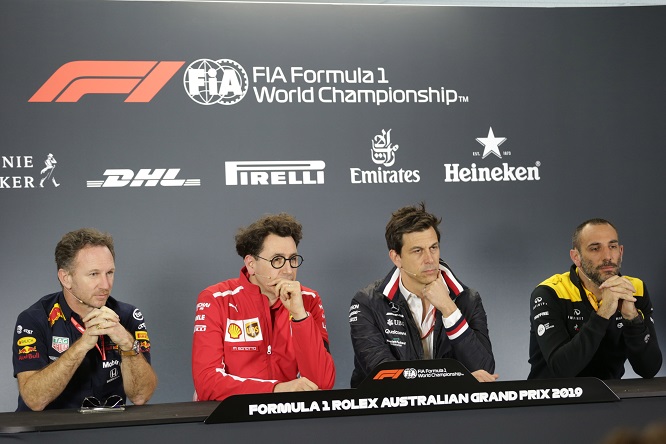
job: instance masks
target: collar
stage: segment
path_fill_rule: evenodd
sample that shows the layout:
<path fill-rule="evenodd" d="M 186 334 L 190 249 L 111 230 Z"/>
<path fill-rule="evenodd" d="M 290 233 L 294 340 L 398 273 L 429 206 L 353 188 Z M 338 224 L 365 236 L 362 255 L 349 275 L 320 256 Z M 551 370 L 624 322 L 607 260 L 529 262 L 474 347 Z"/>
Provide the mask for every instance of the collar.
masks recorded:
<path fill-rule="evenodd" d="M 66 322 L 69 322 L 69 319 L 73 317 L 79 322 L 82 323 L 82 318 L 78 314 L 74 312 L 68 304 L 64 296 L 64 292 L 60 290 L 57 294 L 56 299 L 51 309 L 50 317 L 53 313 L 56 302 L 60 307 L 61 312 L 64 317 Z M 117 313 L 118 311 L 118 305 L 116 300 L 110 295 L 105 305 Z"/>
<path fill-rule="evenodd" d="M 268 298 L 261 292 L 261 288 L 257 285 L 254 284 L 249 280 L 250 276 L 246 266 L 243 266 L 240 271 L 239 278 L 240 281 L 244 290 L 252 296 L 259 296 L 268 303 Z M 282 307 L 282 304 L 280 298 L 269 308 L 272 310 Z"/>
<path fill-rule="evenodd" d="M 58 308 L 56 307 L 56 303 L 60 309 L 60 313 L 65 321 L 65 322 L 69 322 L 72 317 L 80 323 L 83 322 L 81 317 L 73 311 L 67 302 L 64 296 L 64 292 L 60 291 L 57 295 L 56 299 L 51 308 L 49 315 L 49 319 L 56 320 L 58 317 Z"/>
<path fill-rule="evenodd" d="M 45 308 L 47 310 L 47 319 L 48 323 L 51 328 L 60 320 L 68 323 L 72 316 L 72 312 L 71 309 L 66 302 L 64 297 L 64 293 L 62 291 L 49 296 L 56 296 L 54 297 L 49 297 L 49 301 Z"/>
<path fill-rule="evenodd" d="M 404 285 L 402 281 L 401 275 L 399 273 L 399 289 L 405 299 L 409 302 L 410 299 L 415 298 L 420 299 L 417 295 L 408 290 Z M 440 277 L 446 284 L 446 282 L 443 277 L 443 275 L 440 275 Z"/>
<path fill-rule="evenodd" d="M 418 298 L 418 296 L 411 292 L 407 289 L 406 288 L 402 282 L 402 280 L 400 276 L 399 278 L 399 289 L 405 299 L 409 302 L 410 299 L 414 297 Z"/>
<path fill-rule="evenodd" d="M 401 282 L 400 275 L 400 270 L 394 266 L 384 280 L 380 285 L 379 290 L 385 297 L 392 301 L 400 291 Z M 450 292 L 454 297 L 454 299 L 466 288 L 462 282 L 457 279 L 449 267 L 441 258 L 439 261 L 439 267 L 441 275 Z M 409 292 L 404 293 L 408 294 Z"/>
<path fill-rule="evenodd" d="M 239 279 L 244 289 L 252 294 L 258 294 L 264 296 L 261 294 L 261 290 L 259 286 L 254 284 L 250 281 L 250 275 L 248 271 L 246 266 L 243 266 L 240 271 L 239 275 Z"/>
<path fill-rule="evenodd" d="M 56 303 L 57 302 L 58 303 L 67 322 L 71 318 L 74 313 L 66 301 L 63 290 L 62 292 L 61 290 L 58 294 Z M 80 320 L 80 318 L 77 314 L 77 318 L 79 318 Z"/>
<path fill-rule="evenodd" d="M 570 278 L 573 283 L 577 286 L 582 296 L 584 294 L 592 307 L 596 312 L 601 304 L 601 303 L 594 294 L 594 293 L 587 289 L 583 282 L 578 273 L 578 269 L 575 264 L 571 266 L 570 274 Z"/>
<path fill-rule="evenodd" d="M 573 264 L 570 274 L 572 282 L 580 289 L 589 296 L 590 295 L 594 296 L 594 295 L 585 285 L 579 274 L 579 268 L 574 265 Z"/>
<path fill-rule="evenodd" d="M 420 306 L 422 306 L 422 302 L 420 298 L 415 294 L 409 291 L 402 283 L 402 279 L 400 277 L 399 282 L 399 289 L 402 295 L 405 299 L 411 311 L 411 304 L 416 303 Z M 429 308 L 428 312 L 434 311 L 435 309 L 434 305 L 429 304 Z M 411 313 L 414 313 L 413 309 Z"/>

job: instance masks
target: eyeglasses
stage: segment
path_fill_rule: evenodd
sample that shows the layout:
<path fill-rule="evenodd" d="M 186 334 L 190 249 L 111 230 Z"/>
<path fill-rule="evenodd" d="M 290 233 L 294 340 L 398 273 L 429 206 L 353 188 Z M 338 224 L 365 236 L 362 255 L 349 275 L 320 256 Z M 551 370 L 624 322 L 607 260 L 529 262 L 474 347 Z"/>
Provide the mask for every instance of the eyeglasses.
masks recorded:
<path fill-rule="evenodd" d="M 125 406 L 123 397 L 119 395 L 111 395 L 102 402 L 97 398 L 92 396 L 84 398 L 79 412 L 84 413 L 98 412 L 123 411 L 125 410 Z"/>
<path fill-rule="evenodd" d="M 287 258 L 283 257 L 285 256 L 278 255 L 269 260 L 257 255 L 256 257 L 270 262 L 271 266 L 276 269 L 281 269 L 286 263 L 288 259 L 291 268 L 298 268 L 302 264 L 304 260 L 302 256 L 297 254 Z"/>

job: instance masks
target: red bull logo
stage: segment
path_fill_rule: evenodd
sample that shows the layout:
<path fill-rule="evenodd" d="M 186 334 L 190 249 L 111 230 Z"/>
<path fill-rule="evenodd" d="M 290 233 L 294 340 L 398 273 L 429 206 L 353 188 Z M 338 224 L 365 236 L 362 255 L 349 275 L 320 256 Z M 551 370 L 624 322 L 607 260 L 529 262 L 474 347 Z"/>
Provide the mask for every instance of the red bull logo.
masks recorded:
<path fill-rule="evenodd" d="M 25 354 L 36 353 L 37 351 L 37 347 L 35 346 L 25 346 L 20 348 L 19 347 L 18 353 L 21 354 Z"/>
<path fill-rule="evenodd" d="M 48 317 L 49 324 L 51 328 L 58 319 L 62 319 L 66 322 L 66 319 L 59 304 L 60 303 L 56 303 L 51 310 Z"/>
<path fill-rule="evenodd" d="M 139 345 L 142 352 L 149 352 L 150 350 L 150 342 L 148 341 L 139 341 Z"/>

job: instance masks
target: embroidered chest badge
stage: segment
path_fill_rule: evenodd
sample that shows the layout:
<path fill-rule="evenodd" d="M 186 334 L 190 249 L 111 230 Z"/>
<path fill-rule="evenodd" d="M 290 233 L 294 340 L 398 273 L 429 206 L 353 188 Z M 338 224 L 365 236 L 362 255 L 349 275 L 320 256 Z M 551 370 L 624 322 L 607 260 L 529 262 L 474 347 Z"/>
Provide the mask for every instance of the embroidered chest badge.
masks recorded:
<path fill-rule="evenodd" d="M 69 348 L 70 343 L 70 339 L 66 337 L 53 336 L 52 339 L 52 348 L 62 354 L 64 352 Z"/>

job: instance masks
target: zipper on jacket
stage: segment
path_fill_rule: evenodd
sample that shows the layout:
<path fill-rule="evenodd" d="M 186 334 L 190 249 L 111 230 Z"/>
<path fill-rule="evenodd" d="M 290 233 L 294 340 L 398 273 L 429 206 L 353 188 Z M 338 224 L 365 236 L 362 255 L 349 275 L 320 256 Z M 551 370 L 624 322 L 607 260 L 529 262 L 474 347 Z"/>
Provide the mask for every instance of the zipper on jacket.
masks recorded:
<path fill-rule="evenodd" d="M 266 297 L 262 294 L 260 294 L 261 298 L 260 297 L 261 311 L 267 335 L 266 340 L 267 344 L 266 359 L 268 366 L 268 379 L 274 379 L 272 355 L 272 347 L 273 329 L 271 313 L 271 308 L 268 302 Z"/>

